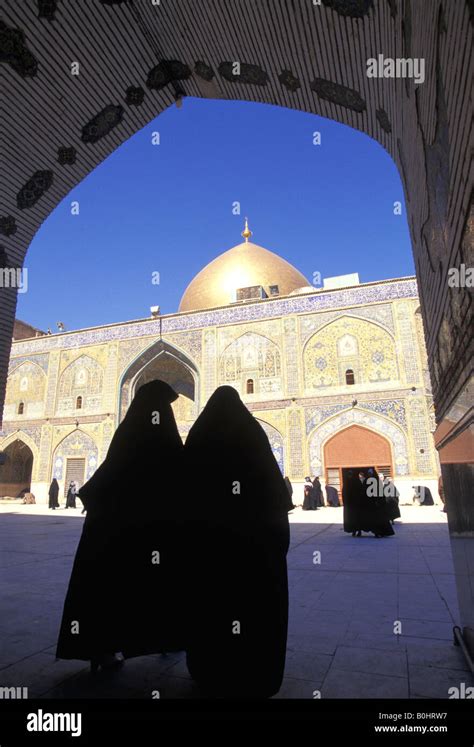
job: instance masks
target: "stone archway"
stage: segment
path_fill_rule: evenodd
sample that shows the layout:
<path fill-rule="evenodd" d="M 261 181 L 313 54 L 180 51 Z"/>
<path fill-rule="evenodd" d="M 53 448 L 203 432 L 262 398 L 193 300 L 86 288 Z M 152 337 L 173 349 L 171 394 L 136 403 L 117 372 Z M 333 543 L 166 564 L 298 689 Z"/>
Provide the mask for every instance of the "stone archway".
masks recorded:
<path fill-rule="evenodd" d="M 456 513 L 457 534 L 471 535 L 472 496 L 468 489 L 473 451 L 459 450 L 463 463 L 452 463 L 449 453 L 469 432 L 474 416 L 468 408 L 472 352 L 473 306 L 467 286 L 451 291 L 447 281 L 450 267 L 469 266 L 472 255 L 472 176 L 469 152 L 471 101 L 465 94 L 470 82 L 469 51 L 473 45 L 470 3 L 463 0 L 383 0 L 321 0 L 320 6 L 307 0 L 225 3 L 195 0 L 184 3 L 125 3 L 118 0 L 96 0 L 89 4 L 86 20 L 79 3 L 25 2 L 6 2 L 0 26 L 5 98 L 10 110 L 3 127 L 0 156 L 3 167 L 0 258 L 10 268 L 22 267 L 29 244 L 39 227 L 64 196 L 124 141 L 183 96 L 248 100 L 315 113 L 359 129 L 378 141 L 394 159 L 403 182 L 420 294 L 438 428 L 436 438 L 441 457 L 450 524 Z M 3 406 L 16 303 L 17 288 L 1 287 L 0 324 L 0 412 Z M 368 60 L 380 57 L 427 61 L 423 83 L 408 77 L 368 77 Z M 473 605 L 468 622 L 474 631 Z"/>
<path fill-rule="evenodd" d="M 98 466 L 98 447 L 92 436 L 80 429 L 75 429 L 65 436 L 54 448 L 51 465 L 51 480 L 54 476 L 59 482 L 62 493 L 66 492 L 67 485 L 73 478 L 80 487 L 93 475 Z"/>
<path fill-rule="evenodd" d="M 34 456 L 32 450 L 22 439 L 17 437 L 2 449 L 1 455 L 2 459 L 0 463 L 0 496 L 18 497 L 21 491 L 27 490 L 30 491 L 31 487 Z"/>

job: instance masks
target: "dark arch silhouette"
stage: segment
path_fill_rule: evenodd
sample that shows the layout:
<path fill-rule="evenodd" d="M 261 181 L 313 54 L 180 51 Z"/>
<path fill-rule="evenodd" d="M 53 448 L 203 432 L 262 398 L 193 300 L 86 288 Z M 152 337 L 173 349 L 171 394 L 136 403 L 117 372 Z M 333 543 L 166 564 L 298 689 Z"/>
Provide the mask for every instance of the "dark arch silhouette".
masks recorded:
<path fill-rule="evenodd" d="M 19 496 L 22 492 L 29 491 L 31 487 L 31 480 L 34 456 L 32 451 L 28 445 L 20 439 L 16 439 L 6 447 L 1 456 L 2 460 L 0 463 L 0 496 L 7 495 L 13 497 Z"/>

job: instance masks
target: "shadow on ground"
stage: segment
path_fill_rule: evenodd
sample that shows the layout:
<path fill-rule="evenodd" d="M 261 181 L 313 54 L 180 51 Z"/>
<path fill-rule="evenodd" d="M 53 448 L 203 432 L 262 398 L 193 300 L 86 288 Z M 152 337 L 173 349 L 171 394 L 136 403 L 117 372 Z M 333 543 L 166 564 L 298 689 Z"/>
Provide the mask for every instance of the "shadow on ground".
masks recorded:
<path fill-rule="evenodd" d="M 301 521 L 301 514 L 291 517 L 291 546 L 288 558 L 290 589 L 290 618 L 285 678 L 278 698 L 329 698 L 448 698 L 449 687 L 474 684 L 460 651 L 452 642 L 452 628 L 459 620 L 449 537 L 445 521 L 439 517 L 439 507 L 433 507 L 431 524 L 425 508 L 422 523 L 416 523 L 417 511 L 406 511 L 407 518 L 396 526 L 396 537 L 379 540 L 372 537 L 353 538 L 342 531 L 342 510 L 326 508 Z M 155 698 L 200 698 L 200 694 L 188 675 L 183 654 L 156 655 L 128 660 L 121 670 L 90 675 L 86 662 L 55 660 L 55 645 L 62 612 L 62 606 L 83 521 L 79 511 L 33 514 L 25 507 L 3 510 L 0 525 L 0 687 L 28 687 L 29 698 Z"/>

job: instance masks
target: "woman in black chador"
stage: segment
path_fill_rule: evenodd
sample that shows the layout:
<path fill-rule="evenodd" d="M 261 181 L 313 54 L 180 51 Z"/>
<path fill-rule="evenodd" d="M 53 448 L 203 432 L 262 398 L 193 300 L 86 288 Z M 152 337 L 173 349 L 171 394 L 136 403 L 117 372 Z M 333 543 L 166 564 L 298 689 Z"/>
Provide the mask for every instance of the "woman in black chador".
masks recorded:
<path fill-rule="evenodd" d="M 192 613 L 190 619 L 190 642 L 187 649 L 187 664 L 191 676 L 208 696 L 244 698 L 263 698 L 273 696 L 281 686 L 285 659 L 288 613 L 288 593 L 286 555 L 289 543 L 288 511 L 292 509 L 292 502 L 264 431 L 242 402 L 234 388 L 223 386 L 216 390 L 187 436 L 185 450 L 188 473 L 202 476 L 202 483 L 196 482 L 192 520 Z"/>
<path fill-rule="evenodd" d="M 392 511 L 390 506 L 386 501 L 383 483 L 375 469 L 370 468 L 368 471 L 368 477 L 365 484 L 365 488 L 366 494 L 371 504 L 370 519 L 370 523 L 368 531 L 372 531 L 376 537 L 385 537 L 395 535 L 391 522 Z"/>
<path fill-rule="evenodd" d="M 68 487 L 68 489 L 66 498 L 66 502 L 65 509 L 72 508 L 76 508 L 76 503 L 77 487 L 75 481 L 71 481 Z"/>
<path fill-rule="evenodd" d="M 366 476 L 361 473 L 361 479 L 355 476 L 352 470 L 343 473 L 343 486 L 342 490 L 343 504 L 343 527 L 345 532 L 350 533 L 354 536 L 356 535 L 361 536 L 362 524 L 362 516 L 364 500 L 362 480 Z"/>
<path fill-rule="evenodd" d="M 53 478 L 48 491 L 49 499 L 49 508 L 54 510 L 60 506 L 58 498 L 59 492 L 59 485 L 57 479 Z"/>
<path fill-rule="evenodd" d="M 302 509 L 304 510 L 318 510 L 316 491 L 310 476 L 306 476 L 303 488 L 304 499 Z"/>
<path fill-rule="evenodd" d="M 139 389 L 110 445 L 106 459 L 79 493 L 87 513 L 73 568 L 65 603 L 57 650 L 58 658 L 91 660 L 93 669 L 115 663 L 119 652 L 125 657 L 184 649 L 183 569 L 187 555 L 179 513 L 181 508 L 174 499 L 176 492 L 176 475 L 182 473 L 183 445 L 176 426 L 171 405 L 178 395 L 163 381 L 152 381 Z"/>

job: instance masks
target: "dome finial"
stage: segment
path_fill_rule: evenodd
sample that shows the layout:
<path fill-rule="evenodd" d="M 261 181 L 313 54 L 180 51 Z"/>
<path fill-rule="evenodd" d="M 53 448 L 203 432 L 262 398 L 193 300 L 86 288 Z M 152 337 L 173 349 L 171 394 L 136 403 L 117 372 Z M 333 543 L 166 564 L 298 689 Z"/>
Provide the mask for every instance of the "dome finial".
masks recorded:
<path fill-rule="evenodd" d="M 247 243 L 252 235 L 252 231 L 249 229 L 248 224 L 248 219 L 246 216 L 245 221 L 245 225 L 244 230 L 241 234 L 245 241 Z"/>

